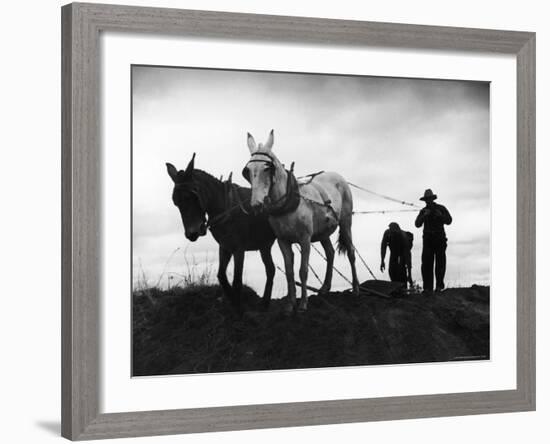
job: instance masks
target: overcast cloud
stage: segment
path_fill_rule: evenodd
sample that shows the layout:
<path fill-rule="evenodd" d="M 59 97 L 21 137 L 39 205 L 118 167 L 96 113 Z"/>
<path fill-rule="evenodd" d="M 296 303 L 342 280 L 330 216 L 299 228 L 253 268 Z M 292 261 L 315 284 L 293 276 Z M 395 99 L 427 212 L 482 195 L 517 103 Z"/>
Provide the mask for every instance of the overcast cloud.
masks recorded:
<path fill-rule="evenodd" d="M 295 172 L 298 176 L 321 170 L 337 171 L 349 181 L 381 193 L 419 204 L 425 188 L 432 188 L 453 216 L 453 224 L 446 229 L 449 240 L 447 285 L 488 284 L 490 279 L 490 164 L 489 83 L 476 82 L 249 72 L 174 68 L 133 67 L 133 244 L 134 282 L 142 269 L 151 284 L 156 283 L 162 271 L 181 273 L 189 262 L 196 263 L 197 271 L 205 267 L 213 269 L 213 279 L 217 266 L 217 245 L 210 234 L 191 244 L 185 237 L 179 214 L 171 202 L 172 182 L 166 173 L 165 162 L 171 162 L 181 169 L 186 166 L 193 152 L 197 153 L 195 166 L 218 177 L 234 171 L 234 182 L 247 185 L 239 173 L 249 158 L 245 134 L 250 131 L 258 142 L 265 140 L 271 128 L 275 130 L 274 153 L 287 165 L 295 161 Z M 413 255 L 413 278 L 420 282 L 421 230 L 414 228 L 415 213 L 354 215 L 353 230 L 355 245 L 379 278 L 388 278 L 378 271 L 381 237 L 389 222 L 395 221 L 415 235 Z M 405 207 L 353 189 L 355 210 L 397 210 Z M 244 281 L 260 292 L 264 283 L 263 267 L 257 253 L 246 253 Z M 274 298 L 286 294 L 286 281 L 278 271 L 274 289 Z M 311 262 L 322 279 L 325 265 L 322 259 L 312 252 Z M 349 276 L 349 263 L 340 255 L 335 266 Z M 360 281 L 369 278 L 367 270 L 357 262 Z M 347 284 L 335 274 L 333 288 L 344 288 Z M 276 264 L 283 265 L 279 250 L 276 244 L 273 251 Z M 309 284 L 317 285 L 315 277 L 310 275 Z M 181 249 L 166 264 L 176 247 Z"/>

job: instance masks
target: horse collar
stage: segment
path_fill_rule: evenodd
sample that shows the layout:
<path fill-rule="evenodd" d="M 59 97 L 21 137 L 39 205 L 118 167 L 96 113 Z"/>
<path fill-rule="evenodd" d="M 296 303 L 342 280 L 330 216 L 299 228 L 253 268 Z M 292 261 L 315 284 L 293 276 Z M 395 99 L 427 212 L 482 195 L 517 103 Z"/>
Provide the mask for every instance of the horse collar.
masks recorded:
<path fill-rule="evenodd" d="M 287 174 L 286 193 L 267 208 L 267 214 L 271 216 L 281 216 L 295 211 L 299 205 L 301 196 L 300 196 L 298 183 L 292 171 L 286 170 Z M 271 182 L 270 192 L 273 185 L 273 181 Z"/>

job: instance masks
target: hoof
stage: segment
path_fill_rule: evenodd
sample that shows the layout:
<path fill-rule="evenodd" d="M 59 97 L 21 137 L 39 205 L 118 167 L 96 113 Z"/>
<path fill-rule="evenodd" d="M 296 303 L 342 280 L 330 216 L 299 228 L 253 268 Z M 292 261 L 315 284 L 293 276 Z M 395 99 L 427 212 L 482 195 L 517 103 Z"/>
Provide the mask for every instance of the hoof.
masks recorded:
<path fill-rule="evenodd" d="M 352 291 L 354 295 L 359 295 L 360 291 L 360 289 L 359 285 L 354 285 Z"/>
<path fill-rule="evenodd" d="M 329 293 L 330 291 L 330 287 L 328 287 L 322 286 L 319 290 L 318 294 L 323 295 L 325 295 Z"/>
<path fill-rule="evenodd" d="M 307 311 L 307 299 L 306 301 L 305 299 L 301 301 L 298 308 L 298 312 L 299 312 L 303 313 Z"/>

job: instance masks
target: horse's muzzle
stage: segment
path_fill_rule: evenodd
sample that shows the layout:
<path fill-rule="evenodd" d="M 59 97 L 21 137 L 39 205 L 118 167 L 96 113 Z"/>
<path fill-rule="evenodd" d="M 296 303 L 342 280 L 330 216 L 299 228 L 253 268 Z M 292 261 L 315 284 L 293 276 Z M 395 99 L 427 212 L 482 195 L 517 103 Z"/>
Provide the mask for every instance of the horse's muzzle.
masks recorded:
<path fill-rule="evenodd" d="M 271 200 L 269 196 L 265 196 L 263 200 L 264 201 L 257 201 L 251 204 L 252 211 L 255 216 L 260 215 L 266 213 L 268 209 L 270 206 Z"/>
<path fill-rule="evenodd" d="M 199 230 L 188 231 L 184 232 L 187 239 L 193 242 L 194 242 L 200 237 L 206 235 L 207 231 L 206 223 L 202 222 L 198 229 Z"/>
<path fill-rule="evenodd" d="M 264 204 L 260 203 L 255 203 L 257 204 L 251 205 L 253 215 L 257 216 L 263 213 L 265 209 L 265 208 Z"/>
<path fill-rule="evenodd" d="M 195 242 L 199 237 L 199 233 L 197 232 L 194 232 L 190 233 L 185 233 L 186 238 L 192 242 Z"/>

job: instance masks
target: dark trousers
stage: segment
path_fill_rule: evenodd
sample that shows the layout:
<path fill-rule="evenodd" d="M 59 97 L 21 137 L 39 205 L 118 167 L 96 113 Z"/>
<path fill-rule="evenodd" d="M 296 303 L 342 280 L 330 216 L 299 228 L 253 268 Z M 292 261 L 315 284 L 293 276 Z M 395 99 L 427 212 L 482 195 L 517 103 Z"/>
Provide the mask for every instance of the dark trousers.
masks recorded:
<path fill-rule="evenodd" d="M 435 263 L 435 270 L 436 288 L 441 289 L 445 288 L 444 279 L 446 268 L 446 256 L 447 240 L 445 234 L 436 233 L 430 234 L 424 233 L 423 240 L 422 262 L 421 269 L 424 290 L 429 291 L 433 291 L 434 270 L 434 261 Z"/>
<path fill-rule="evenodd" d="M 388 266 L 388 270 L 391 282 L 398 282 L 407 283 L 407 277 L 406 266 L 405 262 L 402 257 L 396 254 L 390 254 L 390 257 Z"/>

